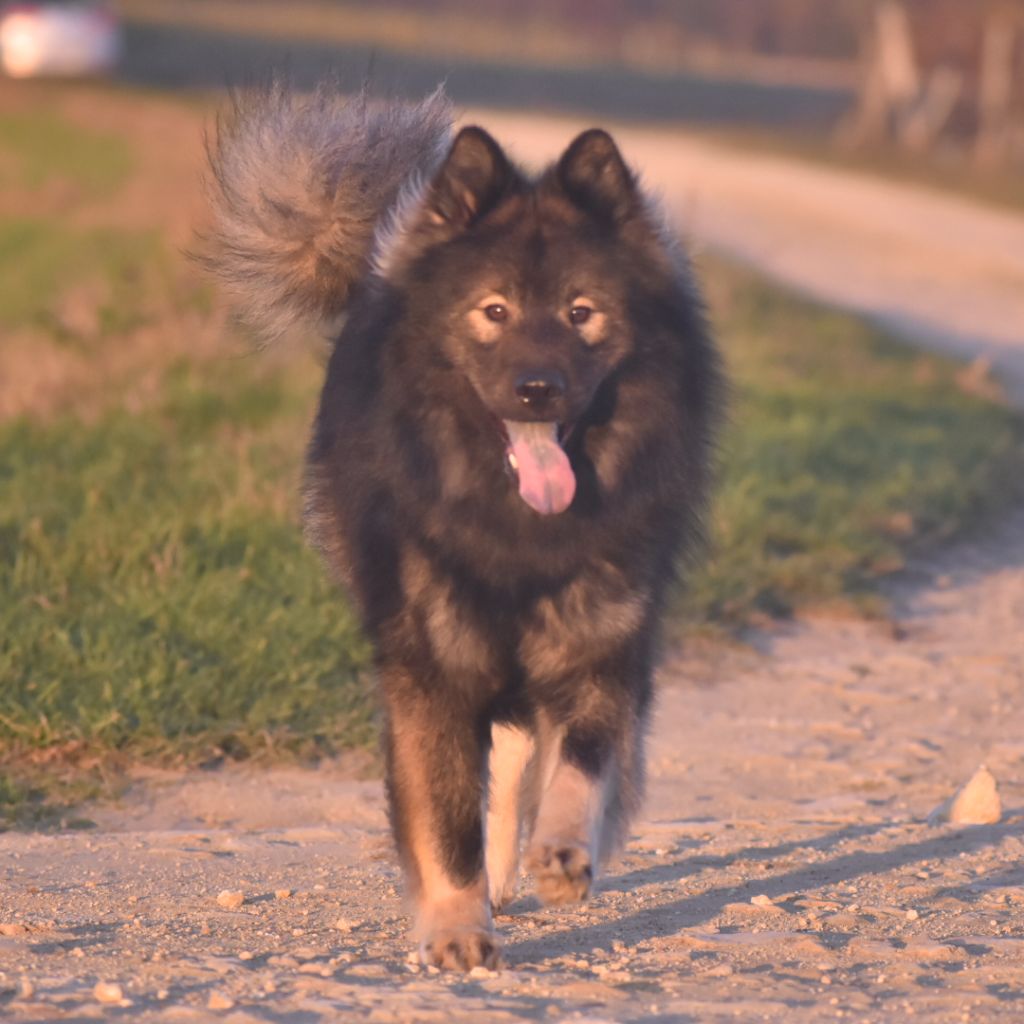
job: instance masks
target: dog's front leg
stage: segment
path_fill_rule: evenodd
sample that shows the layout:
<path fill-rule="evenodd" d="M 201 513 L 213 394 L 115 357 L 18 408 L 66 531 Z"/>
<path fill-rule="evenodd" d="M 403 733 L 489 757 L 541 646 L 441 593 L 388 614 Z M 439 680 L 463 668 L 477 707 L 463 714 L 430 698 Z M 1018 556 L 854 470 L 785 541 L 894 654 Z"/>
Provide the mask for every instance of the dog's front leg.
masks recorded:
<path fill-rule="evenodd" d="M 382 673 L 387 716 L 386 743 L 390 805 L 395 836 L 415 914 L 415 932 L 422 962 L 440 967 L 467 970 L 480 965 L 493 968 L 500 965 L 500 946 L 493 927 L 485 868 L 482 817 L 487 740 L 478 711 L 462 693 L 426 691 L 401 672 Z"/>

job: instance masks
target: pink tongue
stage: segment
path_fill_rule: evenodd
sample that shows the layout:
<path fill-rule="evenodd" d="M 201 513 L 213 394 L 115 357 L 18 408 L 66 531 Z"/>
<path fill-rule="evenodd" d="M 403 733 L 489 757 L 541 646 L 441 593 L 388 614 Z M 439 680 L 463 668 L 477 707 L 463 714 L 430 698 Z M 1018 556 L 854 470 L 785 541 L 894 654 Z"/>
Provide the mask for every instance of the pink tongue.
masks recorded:
<path fill-rule="evenodd" d="M 561 513 L 567 509 L 573 500 L 576 484 L 568 457 L 557 442 L 557 423 L 505 421 L 505 427 L 508 433 L 510 461 L 518 474 L 520 496 L 531 508 L 544 515 Z"/>

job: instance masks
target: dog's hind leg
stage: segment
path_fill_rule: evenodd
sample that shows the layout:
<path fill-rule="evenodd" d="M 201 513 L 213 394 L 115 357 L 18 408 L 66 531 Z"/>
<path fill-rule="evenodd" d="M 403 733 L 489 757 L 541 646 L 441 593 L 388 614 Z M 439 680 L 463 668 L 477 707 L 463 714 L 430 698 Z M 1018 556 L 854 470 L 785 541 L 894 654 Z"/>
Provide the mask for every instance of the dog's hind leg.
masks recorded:
<path fill-rule="evenodd" d="M 381 672 L 387 715 L 385 737 L 388 766 L 388 786 L 394 832 L 415 909 L 415 932 L 422 962 L 444 968 L 467 970 L 479 966 L 500 967 L 500 946 L 493 927 L 485 869 L 482 820 L 487 737 L 474 707 L 464 707 L 456 690 L 443 695 L 424 692 L 400 672 Z"/>
<path fill-rule="evenodd" d="M 539 810 L 529 845 L 526 864 L 536 880 L 538 895 L 546 905 L 561 905 L 587 899 L 599 869 L 619 845 L 642 798 L 642 718 L 634 709 L 621 708 L 616 720 L 607 719 L 603 727 L 586 717 L 571 721 L 561 730 L 551 730 L 548 757 L 555 765 L 541 798 Z"/>

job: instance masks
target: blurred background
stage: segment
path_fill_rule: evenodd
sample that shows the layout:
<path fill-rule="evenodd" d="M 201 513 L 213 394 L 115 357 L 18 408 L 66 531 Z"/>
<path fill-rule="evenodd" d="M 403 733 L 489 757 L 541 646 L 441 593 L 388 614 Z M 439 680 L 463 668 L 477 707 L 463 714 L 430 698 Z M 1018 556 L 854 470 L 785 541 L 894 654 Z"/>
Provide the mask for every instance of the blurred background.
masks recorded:
<path fill-rule="evenodd" d="M 457 101 L 754 129 L 771 127 L 806 137 L 826 137 L 849 149 L 891 145 L 899 150 L 945 156 L 968 154 L 983 165 L 1020 160 L 1024 149 L 1023 4 L 1017 0 L 833 0 L 636 0 L 377 0 L 293 0 L 124 0 L 119 3 L 23 3 L 8 5 L 0 38 L 3 66 L 11 76 L 109 69 L 122 80 L 152 87 L 221 87 L 287 64 L 298 85 L 308 85 L 330 71 L 346 89 L 368 82 L 379 92 L 416 96 L 443 79 Z"/>
<path fill-rule="evenodd" d="M 708 560 L 678 599 L 674 630 L 733 637 L 812 608 L 847 615 L 884 615 L 878 583 L 920 549 L 972 529 L 1016 497 L 1014 482 L 1024 479 L 1023 428 L 999 373 L 1020 365 L 1024 286 L 1024 0 L 367 0 L 124 0 L 119 3 L 10 3 L 0 13 L 0 703 L 0 813 L 23 814 L 62 787 L 93 785 L 125 757 L 204 762 L 250 756 L 293 757 L 364 746 L 373 734 L 364 678 L 370 661 L 356 624 L 301 541 L 298 494 L 303 445 L 321 375 L 324 341 L 260 354 L 186 257 L 203 225 L 203 143 L 229 86 L 246 86 L 284 68 L 300 90 L 333 75 L 340 89 L 415 98 L 444 82 L 454 101 L 532 163 L 552 158 L 580 126 L 608 124 L 692 243 L 736 385 Z M 968 358 L 961 364 L 903 345 L 906 337 Z"/>

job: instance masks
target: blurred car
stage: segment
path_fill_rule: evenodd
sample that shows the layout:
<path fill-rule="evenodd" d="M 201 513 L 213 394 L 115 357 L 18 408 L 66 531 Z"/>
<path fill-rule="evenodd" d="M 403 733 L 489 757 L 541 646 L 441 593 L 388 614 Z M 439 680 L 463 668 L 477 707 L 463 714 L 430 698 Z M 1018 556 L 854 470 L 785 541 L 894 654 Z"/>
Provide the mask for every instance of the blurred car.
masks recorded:
<path fill-rule="evenodd" d="M 7 3 L 0 8 L 0 69 L 9 77 L 76 76 L 109 72 L 115 65 L 120 54 L 121 40 L 120 23 L 108 4 L 88 2 Z"/>

